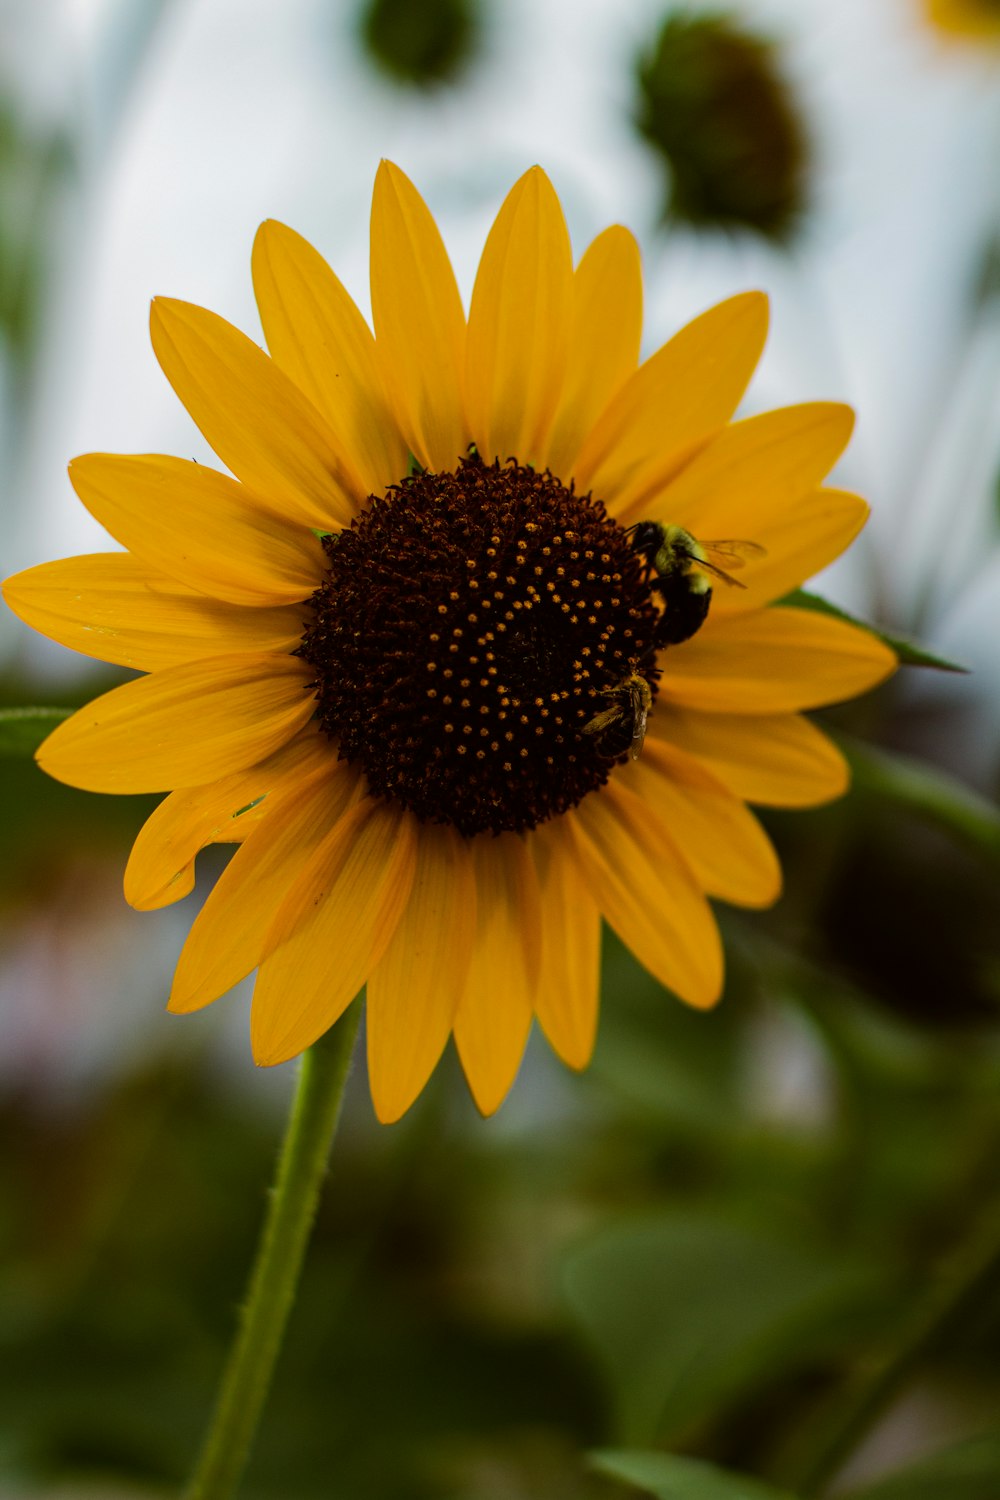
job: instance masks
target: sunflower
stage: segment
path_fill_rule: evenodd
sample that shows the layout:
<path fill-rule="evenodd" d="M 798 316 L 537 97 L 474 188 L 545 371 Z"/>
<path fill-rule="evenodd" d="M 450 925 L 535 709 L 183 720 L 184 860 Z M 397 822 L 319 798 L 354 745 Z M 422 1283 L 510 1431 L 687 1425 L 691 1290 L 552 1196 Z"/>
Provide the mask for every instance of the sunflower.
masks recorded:
<path fill-rule="evenodd" d="M 996 42 L 1000 41 L 1000 0 L 924 0 L 925 13 L 930 24 L 947 35 Z"/>
<path fill-rule="evenodd" d="M 185 1013 L 207 1005 L 256 969 L 250 1033 L 256 1062 L 277 1065 L 310 1047 L 367 985 L 367 1044 L 372 1096 L 380 1120 L 396 1120 L 418 1096 L 452 1034 L 476 1104 L 485 1115 L 497 1109 L 516 1075 L 533 1017 L 567 1065 L 584 1068 L 595 1044 L 602 916 L 662 984 L 693 1006 L 711 1007 L 723 987 L 723 953 L 708 897 L 761 908 L 779 896 L 780 864 L 747 802 L 788 807 L 822 803 L 846 788 L 843 757 L 799 711 L 854 695 L 888 676 L 896 659 L 871 633 L 776 601 L 842 552 L 866 520 L 863 500 L 820 483 L 848 441 L 853 416 L 838 403 L 802 404 L 731 422 L 766 340 L 767 299 L 754 291 L 710 308 L 640 365 L 641 277 L 636 242 L 618 225 L 599 235 L 574 268 L 563 212 L 545 174 L 534 167 L 509 192 L 484 246 L 467 319 L 443 242 L 424 201 L 398 167 L 383 163 L 375 182 L 371 232 L 373 334 L 333 271 L 301 237 L 275 221 L 263 224 L 253 248 L 253 280 L 270 355 L 217 315 L 179 300 L 155 300 L 150 318 L 154 351 L 169 381 L 230 475 L 177 457 L 89 454 L 70 464 L 71 483 L 87 508 L 126 550 L 41 565 L 8 581 L 6 599 L 28 624 L 75 650 L 147 673 L 104 694 L 59 727 L 38 750 L 39 764 L 56 779 L 102 793 L 170 792 L 139 832 L 124 878 L 134 908 L 159 909 L 192 891 L 197 852 L 214 842 L 238 845 L 195 920 L 177 964 L 169 1009 Z M 668 535 L 687 539 L 671 580 L 644 537 Z M 701 539 L 731 538 L 716 555 L 750 554 L 735 588 Z M 676 628 L 694 598 L 699 621 Z"/>

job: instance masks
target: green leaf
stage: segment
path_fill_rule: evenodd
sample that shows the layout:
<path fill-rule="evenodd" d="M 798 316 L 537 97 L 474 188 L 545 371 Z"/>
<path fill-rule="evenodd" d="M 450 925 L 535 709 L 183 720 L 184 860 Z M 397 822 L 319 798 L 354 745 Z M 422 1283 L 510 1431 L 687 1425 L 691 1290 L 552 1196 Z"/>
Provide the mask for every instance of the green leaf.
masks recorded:
<path fill-rule="evenodd" d="M 600 1450 L 589 1456 L 592 1466 L 599 1472 L 645 1491 L 661 1500 L 795 1500 L 788 1491 L 779 1490 L 755 1478 L 723 1469 L 703 1461 L 657 1452 L 637 1450 Z"/>
<path fill-rule="evenodd" d="M 676 1439 L 688 1424 L 707 1416 L 718 1417 L 721 1406 L 833 1348 L 839 1348 L 871 1308 L 877 1274 L 838 1251 L 815 1248 L 802 1241 L 800 1224 L 749 1226 L 727 1216 L 690 1207 L 623 1221 L 605 1229 L 573 1251 L 564 1264 L 564 1288 L 571 1310 L 602 1363 L 614 1396 L 621 1439 L 631 1447 Z"/>
<path fill-rule="evenodd" d="M 873 749 L 845 736 L 838 736 L 838 741 L 851 766 L 855 787 L 891 801 L 944 828 L 994 859 L 1000 858 L 1000 811 L 992 804 L 947 774 L 908 757 Z"/>
<path fill-rule="evenodd" d="M 0 708 L 0 756 L 28 757 L 32 755 L 49 733 L 60 723 L 72 715 L 73 710 L 49 707 Z"/>
<path fill-rule="evenodd" d="M 779 601 L 781 605 L 799 608 L 824 614 L 867 631 L 895 651 L 902 665 L 919 666 L 952 673 L 967 674 L 969 669 L 932 653 L 919 645 L 904 638 L 890 635 L 855 617 L 820 596 L 798 588 Z"/>
<path fill-rule="evenodd" d="M 922 1460 L 849 1494 L 844 1500 L 996 1500 L 1000 1492 L 1000 1432 L 971 1439 Z"/>

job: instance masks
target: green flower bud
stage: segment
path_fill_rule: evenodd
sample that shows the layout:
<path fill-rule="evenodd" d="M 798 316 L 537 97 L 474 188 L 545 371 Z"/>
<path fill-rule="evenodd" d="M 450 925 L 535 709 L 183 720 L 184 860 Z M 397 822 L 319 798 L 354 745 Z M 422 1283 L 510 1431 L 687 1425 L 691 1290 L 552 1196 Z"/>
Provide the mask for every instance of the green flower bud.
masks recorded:
<path fill-rule="evenodd" d="M 636 123 L 641 133 L 662 158 L 670 182 L 662 216 L 702 227 L 747 228 L 779 243 L 790 239 L 804 211 L 808 149 L 799 115 L 778 70 L 775 45 L 737 26 L 727 15 L 698 16 L 678 12 L 666 17 L 653 50 L 637 66 L 640 100 Z"/>
<path fill-rule="evenodd" d="M 460 75 L 474 52 L 479 30 L 477 0 L 369 0 L 360 17 L 360 37 L 366 49 L 378 68 L 399 83 L 429 89 L 454 81 Z"/>

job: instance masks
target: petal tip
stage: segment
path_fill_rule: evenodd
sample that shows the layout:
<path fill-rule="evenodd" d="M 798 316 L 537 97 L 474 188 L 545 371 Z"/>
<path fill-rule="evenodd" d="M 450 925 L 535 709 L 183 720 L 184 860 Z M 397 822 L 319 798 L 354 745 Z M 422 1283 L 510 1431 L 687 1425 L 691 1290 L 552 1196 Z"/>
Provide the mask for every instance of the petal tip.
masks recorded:
<path fill-rule="evenodd" d="M 405 1103 L 383 1099 L 372 1087 L 371 1094 L 373 1109 L 377 1119 L 381 1125 L 388 1126 L 397 1123 L 407 1113 L 413 1101 Z"/>

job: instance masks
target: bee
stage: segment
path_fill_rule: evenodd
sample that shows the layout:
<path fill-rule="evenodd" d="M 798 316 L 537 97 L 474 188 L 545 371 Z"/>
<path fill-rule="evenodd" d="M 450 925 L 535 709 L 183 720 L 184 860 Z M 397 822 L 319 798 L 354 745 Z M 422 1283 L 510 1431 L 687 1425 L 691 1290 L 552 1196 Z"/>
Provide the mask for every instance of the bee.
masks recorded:
<path fill-rule="evenodd" d="M 663 599 L 663 610 L 657 627 L 656 646 L 676 645 L 690 639 L 705 622 L 712 596 L 711 575 L 730 586 L 746 587 L 719 565 L 718 558 L 733 570 L 743 567 L 747 559 L 763 557 L 766 549 L 753 542 L 737 540 L 699 542 L 692 534 L 680 526 L 644 521 L 627 528 L 634 548 L 644 559 L 655 576 L 650 585 Z"/>
<path fill-rule="evenodd" d="M 611 705 L 594 716 L 583 728 L 584 734 L 605 736 L 609 730 L 620 726 L 630 737 L 628 752 L 632 760 L 638 760 L 644 744 L 648 714 L 653 702 L 652 693 L 648 682 L 636 670 L 634 661 L 627 676 L 614 686 L 604 690 L 604 695 L 612 699 Z M 622 750 L 615 750 L 614 755 L 620 754 Z"/>

